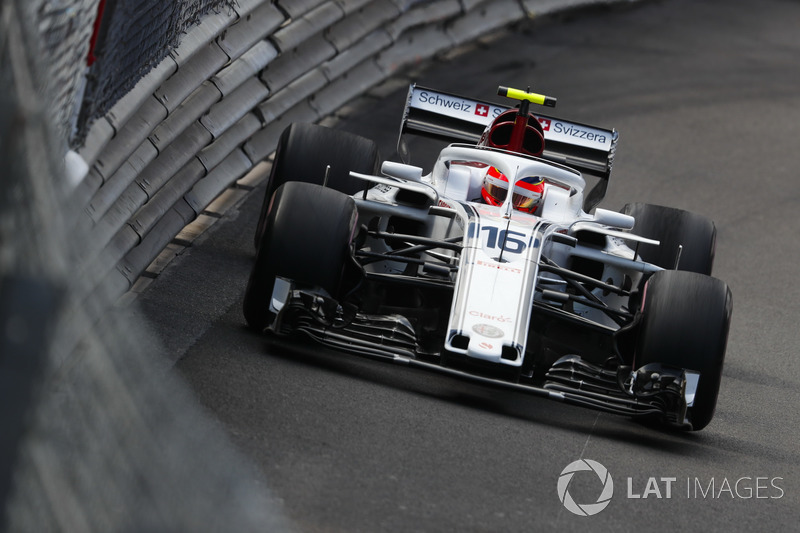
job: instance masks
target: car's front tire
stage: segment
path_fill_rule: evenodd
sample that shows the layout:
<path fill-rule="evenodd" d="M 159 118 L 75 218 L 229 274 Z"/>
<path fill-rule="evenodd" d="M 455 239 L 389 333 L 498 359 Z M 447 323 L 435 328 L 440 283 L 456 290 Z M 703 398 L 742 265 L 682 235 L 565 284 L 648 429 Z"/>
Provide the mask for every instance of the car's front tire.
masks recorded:
<path fill-rule="evenodd" d="M 317 185 L 299 182 L 288 182 L 278 188 L 267 207 L 265 228 L 258 244 L 256 260 L 250 275 L 245 294 L 243 310 L 246 321 L 251 328 L 261 331 L 268 326 L 273 317 L 269 305 L 276 277 L 284 277 L 292 280 L 299 286 L 322 288 L 334 297 L 339 296 L 344 269 L 349 257 L 349 245 L 354 232 L 357 219 L 357 211 L 353 198 L 337 191 Z"/>
<path fill-rule="evenodd" d="M 656 273 L 646 282 L 641 309 L 641 322 L 634 357 L 634 369 L 652 363 L 700 372 L 700 376 L 693 406 L 688 408 L 688 417 L 694 430 L 700 430 L 710 422 L 714 415 L 721 378 L 732 310 L 732 296 L 727 284 L 715 278 L 692 272 L 664 270 Z"/>

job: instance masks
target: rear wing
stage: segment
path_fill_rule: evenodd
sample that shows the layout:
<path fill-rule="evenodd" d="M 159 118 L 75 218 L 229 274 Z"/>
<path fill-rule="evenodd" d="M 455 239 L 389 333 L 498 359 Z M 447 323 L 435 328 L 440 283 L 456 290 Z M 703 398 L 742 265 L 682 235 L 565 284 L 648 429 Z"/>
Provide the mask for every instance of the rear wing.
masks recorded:
<path fill-rule="evenodd" d="M 409 90 L 401 125 L 398 151 L 406 161 L 408 156 L 403 137 L 407 132 L 428 136 L 451 142 L 461 142 L 478 143 L 485 128 L 501 113 L 512 108 L 485 101 L 472 99 L 411 84 Z M 548 160 L 569 166 L 600 178 L 599 182 L 586 197 L 586 203 L 590 209 L 599 202 L 604 195 L 610 175 L 619 134 L 613 129 L 603 129 L 536 113 L 536 117 L 542 126 L 545 140 L 545 147 L 542 157 Z"/>

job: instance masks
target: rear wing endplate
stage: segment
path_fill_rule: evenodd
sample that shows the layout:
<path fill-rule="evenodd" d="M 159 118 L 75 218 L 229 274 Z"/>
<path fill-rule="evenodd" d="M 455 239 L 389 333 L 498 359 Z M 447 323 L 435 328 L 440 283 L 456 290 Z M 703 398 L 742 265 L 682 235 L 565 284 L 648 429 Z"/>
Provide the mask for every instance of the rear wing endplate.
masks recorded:
<path fill-rule="evenodd" d="M 478 143 L 485 128 L 501 113 L 512 108 L 485 101 L 472 99 L 412 84 L 409 89 L 401 126 L 398 151 L 405 161 L 409 159 L 403 138 L 403 134 L 410 133 L 428 136 L 451 142 L 461 142 Z M 534 113 L 542 125 L 545 141 L 545 148 L 542 158 L 569 166 L 598 177 L 601 181 L 586 200 L 589 205 L 596 204 L 603 197 L 611 171 L 619 134 L 613 129 L 604 129 L 548 116 Z"/>

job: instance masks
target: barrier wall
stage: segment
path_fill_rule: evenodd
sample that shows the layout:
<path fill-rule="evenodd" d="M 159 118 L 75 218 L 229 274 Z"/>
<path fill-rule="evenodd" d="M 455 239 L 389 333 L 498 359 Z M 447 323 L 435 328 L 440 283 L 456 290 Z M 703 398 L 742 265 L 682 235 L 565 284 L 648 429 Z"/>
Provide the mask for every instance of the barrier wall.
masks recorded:
<path fill-rule="evenodd" d="M 163 349 L 143 321 L 125 313 L 131 309 L 110 308 L 91 280 L 79 277 L 75 262 L 87 236 L 75 231 L 75 214 L 68 202 L 63 160 L 69 119 L 84 70 L 88 33 L 83 30 L 94 11 L 79 0 L 6 0 L 0 3 L 0 219 L 0 531 L 20 532 L 197 531 L 290 531 L 267 484 L 230 442 L 220 426 L 202 411 L 187 385 L 164 365 Z"/>
<path fill-rule="evenodd" d="M 89 233 L 86 248 L 78 251 L 83 275 L 97 283 L 93 289 L 114 298 L 129 290 L 138 277 L 174 237 L 219 195 L 271 154 L 283 129 L 293 121 L 317 122 L 353 98 L 405 68 L 524 18 L 591 2 L 576 0 L 332 0 L 238 0 L 233 8 L 207 15 L 182 38 L 180 45 L 142 79 L 101 118 L 93 123 L 79 152 L 91 169 L 74 194 L 75 207 L 80 210 L 76 231 Z"/>

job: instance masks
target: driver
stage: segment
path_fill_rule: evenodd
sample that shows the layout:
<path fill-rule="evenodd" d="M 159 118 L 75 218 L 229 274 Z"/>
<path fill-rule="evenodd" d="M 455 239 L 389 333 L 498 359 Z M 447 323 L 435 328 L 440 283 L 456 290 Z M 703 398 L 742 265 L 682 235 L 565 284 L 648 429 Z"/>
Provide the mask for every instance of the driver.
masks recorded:
<path fill-rule="evenodd" d="M 523 178 L 517 181 L 513 191 L 512 204 L 515 209 L 532 214 L 537 210 L 544 190 L 544 183 L 542 178 L 532 176 Z M 507 199 L 509 184 L 507 177 L 494 167 L 489 167 L 484 179 L 481 195 L 483 200 L 490 205 L 499 206 Z"/>

